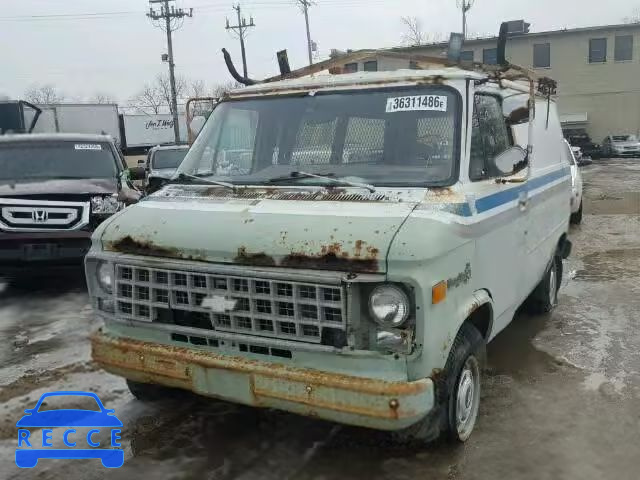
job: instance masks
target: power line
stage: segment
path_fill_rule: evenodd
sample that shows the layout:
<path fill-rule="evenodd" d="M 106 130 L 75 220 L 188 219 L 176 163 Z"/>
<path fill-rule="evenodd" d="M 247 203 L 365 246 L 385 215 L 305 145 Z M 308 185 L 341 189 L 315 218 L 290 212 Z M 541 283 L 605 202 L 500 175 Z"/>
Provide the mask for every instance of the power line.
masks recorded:
<path fill-rule="evenodd" d="M 256 26 L 253 17 L 250 17 L 250 22 L 246 23 L 246 18 L 242 16 L 240 3 L 232 8 L 236 10 L 238 23 L 237 25 L 230 25 L 228 17 L 226 20 L 226 30 L 236 32 L 240 42 L 243 66 L 244 77 L 248 78 L 248 73 L 245 44 L 245 38 L 249 28 L 253 28 Z"/>
<path fill-rule="evenodd" d="M 174 6 L 169 6 L 169 0 L 148 0 L 151 6 L 147 15 L 152 21 L 160 21 L 160 26 L 166 31 L 168 52 L 166 58 L 169 64 L 169 72 L 171 96 L 171 106 L 173 118 L 175 142 L 180 143 L 180 134 L 178 120 L 176 83 L 175 76 L 175 67 L 173 49 L 172 32 L 178 29 L 182 24 L 183 17 L 192 17 L 193 13 L 193 8 L 188 12 Z M 159 12 L 153 9 L 153 4 L 161 4 Z M 164 20 L 164 26 L 161 25 Z M 163 61 L 166 56 L 163 55 Z"/>
<path fill-rule="evenodd" d="M 117 16 L 139 16 L 146 13 L 143 11 L 115 11 L 113 12 L 95 12 L 73 13 L 30 15 L 8 16 L 0 17 L 0 21 L 25 21 L 88 20 L 96 20 L 107 19 Z M 355 8 L 365 6 L 369 6 L 373 4 L 382 5 L 388 4 L 387 0 L 347 0 L 343 1 L 335 0 L 324 0 L 320 7 L 328 6 L 334 8 Z M 275 1 L 262 1 L 250 4 L 250 6 L 255 9 L 289 8 L 291 5 L 291 1 Z M 215 12 L 219 12 L 224 11 L 227 7 L 222 4 L 209 4 L 194 5 L 193 10 L 198 11 L 203 10 Z M 314 4 L 307 2 L 310 6 Z M 295 0 L 298 2 L 302 0 Z"/>

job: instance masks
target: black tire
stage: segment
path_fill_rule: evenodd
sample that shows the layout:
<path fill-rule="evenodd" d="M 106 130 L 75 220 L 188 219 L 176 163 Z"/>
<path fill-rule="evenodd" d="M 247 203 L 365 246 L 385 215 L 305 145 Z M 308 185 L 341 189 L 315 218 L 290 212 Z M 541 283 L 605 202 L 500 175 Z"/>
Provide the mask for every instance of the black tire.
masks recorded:
<path fill-rule="evenodd" d="M 477 329 L 469 323 L 463 323 L 453 344 L 444 370 L 441 375 L 434 379 L 436 395 L 436 407 L 432 413 L 420 422 L 408 428 L 394 434 L 395 441 L 405 442 L 409 440 L 427 442 L 434 440 L 443 435 L 447 440 L 455 442 L 465 442 L 470 437 L 476 422 L 479 410 L 481 375 L 486 356 L 486 345 L 485 340 Z M 471 407 L 465 427 L 462 431 L 458 427 L 459 406 L 458 397 L 461 388 L 467 388 L 460 383 L 470 364 L 474 373 L 472 395 L 469 400 Z"/>
<path fill-rule="evenodd" d="M 550 312 L 554 309 L 557 304 L 557 296 L 562 277 L 562 259 L 555 254 L 552 261 L 548 267 L 542 280 L 534 290 L 525 303 L 525 310 L 531 313 L 538 314 L 542 314 Z"/>
<path fill-rule="evenodd" d="M 138 400 L 147 403 L 151 403 L 169 399 L 175 399 L 180 397 L 186 395 L 186 392 L 180 390 L 153 384 L 142 383 L 127 379 L 127 384 L 128 388 L 134 397 Z"/>
<path fill-rule="evenodd" d="M 570 223 L 574 225 L 579 225 L 582 223 L 583 211 L 583 203 L 581 202 L 580 206 L 578 211 L 572 214 L 571 215 L 570 219 Z"/>

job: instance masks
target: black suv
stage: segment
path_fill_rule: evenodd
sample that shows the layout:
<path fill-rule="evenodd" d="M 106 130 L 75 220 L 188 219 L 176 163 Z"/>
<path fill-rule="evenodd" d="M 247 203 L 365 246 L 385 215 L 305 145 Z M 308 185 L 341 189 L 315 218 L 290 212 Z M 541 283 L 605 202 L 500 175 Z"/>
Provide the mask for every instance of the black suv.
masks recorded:
<path fill-rule="evenodd" d="M 128 169 L 111 137 L 94 135 L 44 134 L 0 135 L 0 276 L 20 272 L 33 267 L 81 266 L 83 257 L 89 249 L 92 232 L 102 222 L 128 204 L 138 201 L 141 195 L 132 185 L 131 180 L 144 178 L 144 169 Z"/>
<path fill-rule="evenodd" d="M 601 146 L 593 142 L 587 132 L 583 129 L 569 129 L 563 131 L 564 136 L 571 146 L 580 147 L 583 156 L 587 156 L 594 159 L 601 158 L 602 154 Z"/>

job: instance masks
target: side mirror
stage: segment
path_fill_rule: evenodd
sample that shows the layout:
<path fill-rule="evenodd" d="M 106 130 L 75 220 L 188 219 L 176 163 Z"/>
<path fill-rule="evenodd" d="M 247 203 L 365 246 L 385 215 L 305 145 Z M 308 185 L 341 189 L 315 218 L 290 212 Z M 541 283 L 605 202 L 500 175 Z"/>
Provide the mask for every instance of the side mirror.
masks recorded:
<path fill-rule="evenodd" d="M 128 170 L 129 172 L 129 179 L 134 181 L 137 180 L 143 180 L 145 179 L 145 175 L 146 173 L 144 168 L 142 167 L 133 167 Z"/>
<path fill-rule="evenodd" d="M 516 146 L 503 152 L 494 159 L 494 163 L 496 167 L 502 174 L 507 175 L 513 174 L 523 169 L 527 164 L 527 152 L 522 147 Z"/>

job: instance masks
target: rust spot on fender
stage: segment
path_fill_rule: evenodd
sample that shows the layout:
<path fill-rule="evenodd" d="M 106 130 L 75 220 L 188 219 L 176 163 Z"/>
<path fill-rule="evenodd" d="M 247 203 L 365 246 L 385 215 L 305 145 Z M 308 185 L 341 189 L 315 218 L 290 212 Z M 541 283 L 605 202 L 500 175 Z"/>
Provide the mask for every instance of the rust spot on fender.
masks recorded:
<path fill-rule="evenodd" d="M 336 242 L 321 246 L 320 252 L 316 253 L 308 252 L 293 252 L 282 260 L 280 264 L 282 267 L 315 269 L 326 270 L 338 270 L 348 272 L 377 272 L 379 269 L 379 249 L 372 246 L 365 246 L 367 243 L 361 240 L 356 240 L 353 254 L 348 251 L 343 251 L 343 244 Z"/>
<path fill-rule="evenodd" d="M 129 235 L 128 235 L 120 239 L 106 244 L 106 249 L 111 251 L 128 254 L 146 256 L 152 256 L 172 258 L 187 258 L 181 254 L 177 248 L 160 246 L 149 240 L 135 238 Z"/>
<path fill-rule="evenodd" d="M 465 285 L 470 281 L 472 274 L 471 268 L 471 264 L 467 263 L 464 271 L 459 273 L 456 277 L 451 278 L 447 280 L 447 289 L 453 289 Z"/>
<path fill-rule="evenodd" d="M 268 255 L 263 252 L 255 253 L 251 253 L 247 251 L 246 247 L 243 246 L 238 249 L 237 255 L 234 259 L 234 263 L 242 265 L 263 266 L 276 266 L 276 262 L 272 257 Z"/>

